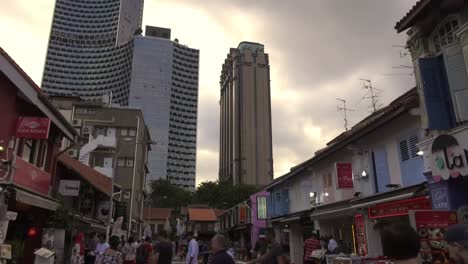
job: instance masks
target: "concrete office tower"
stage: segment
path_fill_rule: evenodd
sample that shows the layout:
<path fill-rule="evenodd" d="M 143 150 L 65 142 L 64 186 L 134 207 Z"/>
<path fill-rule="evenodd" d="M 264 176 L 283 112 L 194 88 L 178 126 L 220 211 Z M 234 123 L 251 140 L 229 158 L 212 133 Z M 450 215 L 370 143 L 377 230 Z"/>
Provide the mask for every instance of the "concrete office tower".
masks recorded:
<path fill-rule="evenodd" d="M 220 109 L 220 166 L 219 177 L 220 181 L 229 181 L 234 184 L 265 185 L 271 182 L 273 178 L 272 140 L 269 63 L 268 54 L 264 53 L 264 46 L 258 43 L 246 42 L 241 42 L 236 50 L 232 47 L 222 68 L 220 83 L 221 88 Z"/>
<path fill-rule="evenodd" d="M 53 95 L 72 96 L 79 96 L 87 100 L 100 100 L 104 94 L 112 94 L 113 103 L 128 105 L 129 87 L 131 71 L 132 47 L 132 38 L 141 26 L 143 7 L 143 0 L 100 0 L 96 1 L 56 0 L 55 7 L 42 83 L 42 87 L 46 93 Z"/>
<path fill-rule="evenodd" d="M 170 40 L 170 29 L 151 27 L 146 26 L 145 36 L 139 36 L 134 38 L 134 52 L 130 90 L 130 106 L 142 109 L 147 124 L 154 144 L 149 154 L 149 166 L 150 173 L 147 178 L 148 182 L 157 179 L 168 179 L 175 185 L 191 190 L 195 189 L 197 117 L 198 85 L 199 51 Z"/>

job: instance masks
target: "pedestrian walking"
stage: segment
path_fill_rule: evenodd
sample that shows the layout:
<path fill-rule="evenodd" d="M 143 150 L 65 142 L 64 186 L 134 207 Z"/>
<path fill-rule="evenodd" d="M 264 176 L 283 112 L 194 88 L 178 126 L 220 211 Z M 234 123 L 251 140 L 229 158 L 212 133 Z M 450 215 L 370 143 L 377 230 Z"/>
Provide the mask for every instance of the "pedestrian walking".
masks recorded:
<path fill-rule="evenodd" d="M 136 263 L 139 264 L 150 264 L 153 258 L 153 249 L 151 243 L 151 237 L 147 236 L 144 240 L 138 247 L 136 253 Z"/>
<path fill-rule="evenodd" d="M 187 239 L 189 242 L 188 246 L 188 250 L 186 258 L 186 264 L 196 264 L 198 263 L 198 259 L 199 249 L 198 244 L 192 233 L 191 232 L 187 234 Z"/>
<path fill-rule="evenodd" d="M 420 239 L 418 234 L 411 226 L 407 224 L 398 223 L 396 224 L 391 224 L 381 227 L 381 236 L 384 256 L 390 259 L 396 264 L 418 264 L 418 256 L 420 249 Z"/>
<path fill-rule="evenodd" d="M 456 225 L 449 227 L 445 235 L 445 239 L 448 243 L 449 253 L 451 260 L 453 260 L 454 264 L 464 264 L 468 263 L 468 224 L 459 224 L 461 225 Z"/>
<path fill-rule="evenodd" d="M 88 239 L 86 241 L 85 260 L 85 264 L 94 264 L 95 262 L 95 253 L 97 245 L 99 242 L 99 240 L 95 231 L 93 231 L 88 235 Z"/>
<path fill-rule="evenodd" d="M 117 236 L 112 236 L 109 242 L 109 246 L 105 251 L 99 258 L 98 264 L 123 264 L 123 258 L 122 253 L 118 251 L 118 250 L 120 243 L 120 238 Z"/>
<path fill-rule="evenodd" d="M 70 262 L 72 264 L 83 264 L 84 262 L 85 247 L 84 238 L 84 233 L 80 232 L 79 232 L 75 235 L 74 240 L 74 245 L 73 245 L 71 257 Z"/>
<path fill-rule="evenodd" d="M 224 236 L 222 235 L 216 235 L 211 239 L 211 244 L 213 252 L 213 256 L 211 258 L 209 263 L 212 264 L 235 264 L 234 260 L 226 251 L 226 241 Z"/>
<path fill-rule="evenodd" d="M 256 259 L 252 260 L 246 263 L 258 263 L 279 264 L 286 264 L 287 262 L 286 256 L 284 254 L 282 246 L 275 240 L 275 236 L 273 230 L 269 229 L 266 233 L 266 239 L 267 241 L 270 245 L 270 250 L 260 257 Z"/>
<path fill-rule="evenodd" d="M 122 252 L 124 261 L 124 264 L 136 264 L 136 252 L 138 247 L 138 243 L 135 241 L 133 237 L 129 237 L 128 241 L 124 245 L 122 248 Z"/>
<path fill-rule="evenodd" d="M 106 249 L 110 247 L 109 243 L 106 242 L 107 236 L 104 234 L 100 234 L 99 237 L 99 242 L 96 247 L 96 249 L 94 253 L 96 257 L 95 258 L 95 262 L 98 263 L 99 263 L 100 258 L 104 253 Z"/>
<path fill-rule="evenodd" d="M 173 251 L 173 244 L 168 240 L 168 236 L 166 231 L 162 230 L 159 234 L 160 241 L 156 244 L 155 249 L 154 257 L 155 259 L 155 264 L 170 264 L 172 263 Z"/>
<path fill-rule="evenodd" d="M 316 250 L 320 250 L 321 249 L 321 245 L 319 239 L 318 241 L 318 237 L 317 233 L 313 232 L 312 231 L 311 237 L 305 240 L 304 243 L 304 263 L 307 264 L 312 264 L 315 262 L 314 261 L 311 256 L 312 252 Z"/>

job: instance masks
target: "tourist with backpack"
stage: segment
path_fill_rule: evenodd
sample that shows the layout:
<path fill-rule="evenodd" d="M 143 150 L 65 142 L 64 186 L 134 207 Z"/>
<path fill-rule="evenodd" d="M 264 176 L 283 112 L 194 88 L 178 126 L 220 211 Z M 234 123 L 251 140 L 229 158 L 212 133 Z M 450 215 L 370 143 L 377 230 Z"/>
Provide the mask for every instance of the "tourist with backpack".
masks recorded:
<path fill-rule="evenodd" d="M 152 261 L 153 253 L 153 248 L 151 244 L 151 239 L 150 237 L 146 237 L 142 243 L 138 246 L 136 253 L 136 263 L 139 264 L 150 264 L 151 259 Z"/>

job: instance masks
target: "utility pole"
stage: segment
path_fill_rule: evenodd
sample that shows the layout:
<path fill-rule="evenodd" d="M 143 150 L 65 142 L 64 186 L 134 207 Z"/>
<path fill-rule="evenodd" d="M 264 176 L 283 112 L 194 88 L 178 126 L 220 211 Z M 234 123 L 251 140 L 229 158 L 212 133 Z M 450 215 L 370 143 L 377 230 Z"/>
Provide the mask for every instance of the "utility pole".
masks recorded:
<path fill-rule="evenodd" d="M 344 113 L 345 130 L 347 131 L 348 130 L 349 122 L 348 124 L 347 112 L 350 111 L 356 111 L 352 109 L 348 109 L 346 106 L 346 100 L 337 98 L 335 99 L 343 103 L 343 107 L 339 107 L 338 105 L 337 110 L 339 111 L 343 111 Z"/>
<path fill-rule="evenodd" d="M 376 112 L 378 109 L 379 108 L 378 103 L 378 94 L 375 92 L 379 89 L 374 88 L 372 85 L 372 84 L 371 80 L 365 79 L 360 78 L 360 80 L 364 82 L 363 84 L 363 88 L 370 91 L 370 96 L 368 97 L 363 97 L 366 98 L 371 99 L 372 105 L 372 112 Z"/>

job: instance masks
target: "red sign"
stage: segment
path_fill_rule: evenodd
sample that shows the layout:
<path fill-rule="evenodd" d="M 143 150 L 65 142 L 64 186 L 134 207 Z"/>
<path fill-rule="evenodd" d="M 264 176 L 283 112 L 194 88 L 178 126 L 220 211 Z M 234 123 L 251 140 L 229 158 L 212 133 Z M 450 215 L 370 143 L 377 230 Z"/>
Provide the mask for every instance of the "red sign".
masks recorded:
<path fill-rule="evenodd" d="M 378 204 L 375 206 L 368 209 L 369 218 L 373 219 L 380 218 L 395 216 L 407 215 L 410 210 L 427 210 L 432 209 L 431 202 L 429 198 L 425 197 L 420 197 L 418 198 L 410 199 L 393 202 Z"/>
<path fill-rule="evenodd" d="M 19 157 L 16 157 L 15 162 L 15 167 L 14 174 L 12 180 L 15 184 L 19 185 L 26 188 L 37 192 L 47 196 L 49 195 L 49 191 L 51 179 L 51 175 L 48 173 L 38 168 Z"/>
<path fill-rule="evenodd" d="M 355 218 L 356 238 L 358 246 L 358 252 L 357 252 L 359 256 L 366 256 L 368 255 L 367 250 L 367 245 L 366 232 L 364 220 L 364 216 L 361 214 L 357 214 L 356 213 Z"/>
<path fill-rule="evenodd" d="M 352 163 L 336 163 L 337 186 L 337 187 L 337 189 L 352 189 L 353 187 Z"/>
<path fill-rule="evenodd" d="M 420 256 L 424 263 L 446 263 L 442 260 L 448 260 L 449 258 L 448 244 L 444 239 L 444 235 L 448 227 L 457 223 L 457 216 L 456 212 L 450 211 L 415 211 L 411 212 L 412 222 L 415 226 L 421 241 L 421 245 Z"/>
<path fill-rule="evenodd" d="M 17 138 L 38 139 L 44 139 L 48 138 L 49 131 L 50 127 L 50 119 L 46 118 L 36 117 L 19 117 L 17 121 L 16 134 Z"/>
<path fill-rule="evenodd" d="M 239 205 L 239 223 L 241 224 L 245 224 L 246 222 L 247 216 L 246 211 L 246 207 L 245 205 L 241 205 L 240 207 Z"/>

